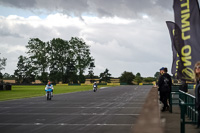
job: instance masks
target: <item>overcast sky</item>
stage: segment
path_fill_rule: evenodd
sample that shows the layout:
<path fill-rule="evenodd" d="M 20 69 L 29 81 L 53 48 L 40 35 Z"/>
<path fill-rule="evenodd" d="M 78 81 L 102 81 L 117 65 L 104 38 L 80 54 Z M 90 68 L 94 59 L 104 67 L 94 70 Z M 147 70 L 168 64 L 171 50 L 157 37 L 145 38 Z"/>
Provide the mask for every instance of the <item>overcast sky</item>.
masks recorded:
<path fill-rule="evenodd" d="M 171 71 L 172 58 L 171 43 L 167 27 L 165 21 L 173 21 L 174 19 L 172 5 L 173 7 L 173 0 L 0 0 L 0 57 L 4 57 L 7 58 L 7 65 L 3 73 L 13 74 L 16 68 L 19 55 L 26 55 L 26 47 L 29 38 L 39 38 L 43 41 L 48 41 L 54 38 L 60 38 L 68 40 L 72 37 L 78 37 L 83 38 L 88 45 L 90 45 L 92 55 L 95 59 L 95 64 L 96 66 L 94 71 L 96 75 L 108 68 L 113 77 L 119 77 L 123 71 L 127 71 L 135 73 L 140 72 L 143 77 L 154 76 L 155 72 L 165 65 Z"/>

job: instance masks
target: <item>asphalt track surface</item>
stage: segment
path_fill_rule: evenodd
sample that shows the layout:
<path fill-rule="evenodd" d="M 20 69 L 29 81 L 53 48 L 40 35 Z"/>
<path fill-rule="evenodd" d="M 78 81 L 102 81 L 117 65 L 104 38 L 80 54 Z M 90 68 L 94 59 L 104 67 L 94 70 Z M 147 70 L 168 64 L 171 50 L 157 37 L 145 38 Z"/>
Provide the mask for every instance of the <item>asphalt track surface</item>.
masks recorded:
<path fill-rule="evenodd" d="M 45 96 L 41 97 L 30 98 L 0 102 L 0 133 L 66 133 L 131 133 L 134 124 L 139 115 L 141 109 L 143 105 L 148 93 L 153 86 L 119 86 L 117 87 L 104 88 L 100 89 L 96 92 L 89 91 L 72 93 L 55 95 L 51 101 L 46 100 Z"/>

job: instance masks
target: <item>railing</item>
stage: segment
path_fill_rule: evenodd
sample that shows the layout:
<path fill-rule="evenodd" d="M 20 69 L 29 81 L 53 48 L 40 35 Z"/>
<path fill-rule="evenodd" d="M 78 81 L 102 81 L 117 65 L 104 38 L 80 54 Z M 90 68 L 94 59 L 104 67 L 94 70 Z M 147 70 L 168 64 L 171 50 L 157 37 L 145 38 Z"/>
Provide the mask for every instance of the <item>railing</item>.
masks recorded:
<path fill-rule="evenodd" d="M 197 124 L 198 116 L 198 112 L 195 107 L 195 102 L 196 98 L 193 96 L 189 94 L 179 90 L 179 97 L 180 105 L 179 103 L 181 110 L 181 122 L 180 120 L 181 128 L 181 133 L 185 133 L 185 124 Z M 185 120 L 185 116 L 186 116 L 190 119 L 187 121 Z"/>
<path fill-rule="evenodd" d="M 180 106 L 181 114 L 181 119 L 180 124 L 181 128 L 180 132 L 183 133 L 185 133 L 185 124 L 197 124 L 198 120 L 198 112 L 195 106 L 195 104 L 196 98 L 193 96 L 178 89 L 181 89 L 181 86 L 179 85 L 175 85 L 173 86 L 172 87 L 172 91 L 170 95 L 170 101 L 169 99 L 170 107 L 170 111 L 172 114 L 173 105 L 178 105 Z M 188 85 L 188 89 L 192 89 L 194 85 Z M 187 117 L 189 119 L 186 119 L 186 115 Z"/>
<path fill-rule="evenodd" d="M 172 114 L 173 109 L 172 111 L 173 107 L 172 109 L 173 105 L 179 105 L 180 104 L 179 97 L 179 90 L 181 89 L 181 85 L 173 85 L 172 87 L 172 91 L 170 95 L 170 99 L 169 102 L 170 106 L 170 110 L 169 110 Z M 191 89 L 195 88 L 194 87 L 194 84 L 187 84 L 188 90 Z"/>
<path fill-rule="evenodd" d="M 172 89 L 170 96 L 170 101 L 169 99 L 170 108 L 169 110 L 172 114 L 173 105 L 179 105 L 179 90 L 181 86 L 182 85 L 174 85 L 173 84 Z"/>
<path fill-rule="evenodd" d="M 187 84 L 188 89 L 194 89 L 194 85 L 196 84 Z"/>
<path fill-rule="evenodd" d="M 185 124 L 197 124 L 198 122 L 198 112 L 195 106 L 195 102 L 196 100 L 195 96 L 191 95 L 180 90 L 178 90 L 182 88 L 181 87 L 180 85 L 173 85 L 172 87 L 172 91 L 170 95 L 170 101 L 169 99 L 170 107 L 170 111 L 172 114 L 173 105 L 178 105 L 180 106 L 181 114 L 181 119 L 180 124 L 181 128 L 180 132 L 183 133 L 185 133 Z M 188 89 L 192 89 L 194 88 L 194 84 L 190 84 L 189 86 L 188 84 Z M 186 119 L 186 115 L 187 117 L 189 119 Z"/>

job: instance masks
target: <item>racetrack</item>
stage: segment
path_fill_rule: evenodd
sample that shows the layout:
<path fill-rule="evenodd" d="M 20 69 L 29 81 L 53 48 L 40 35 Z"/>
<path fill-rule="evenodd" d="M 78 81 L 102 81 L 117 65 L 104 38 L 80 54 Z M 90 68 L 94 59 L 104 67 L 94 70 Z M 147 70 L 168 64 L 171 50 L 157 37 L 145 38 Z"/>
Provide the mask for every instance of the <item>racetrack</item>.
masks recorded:
<path fill-rule="evenodd" d="M 42 133 L 46 132 L 51 133 L 130 133 L 143 105 L 148 93 L 152 86 L 119 86 L 115 87 L 105 88 L 101 89 L 96 92 L 89 91 L 72 93 L 55 95 L 51 101 L 47 101 L 45 97 L 28 98 L 24 99 L 0 102 L 0 133 Z"/>

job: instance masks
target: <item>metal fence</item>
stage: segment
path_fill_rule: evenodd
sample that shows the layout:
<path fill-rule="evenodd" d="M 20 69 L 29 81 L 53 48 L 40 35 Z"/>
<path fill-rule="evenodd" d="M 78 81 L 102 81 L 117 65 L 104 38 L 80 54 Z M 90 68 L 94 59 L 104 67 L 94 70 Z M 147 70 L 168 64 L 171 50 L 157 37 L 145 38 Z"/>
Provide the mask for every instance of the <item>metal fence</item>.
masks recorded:
<path fill-rule="evenodd" d="M 197 124 L 198 116 L 198 112 L 195 106 L 195 102 L 196 98 L 193 96 L 189 94 L 179 90 L 180 107 L 181 111 L 181 122 L 180 120 L 181 128 L 181 133 L 185 133 L 185 124 Z M 188 118 L 186 121 L 185 116 L 189 117 Z"/>
<path fill-rule="evenodd" d="M 179 105 L 179 90 L 181 86 L 182 85 L 174 85 L 173 84 L 172 89 L 170 96 L 170 101 L 169 99 L 170 108 L 169 110 L 172 114 L 173 110 L 173 105 Z"/>
<path fill-rule="evenodd" d="M 182 86 L 179 86 L 175 85 L 177 86 L 172 86 L 172 91 L 170 95 L 170 101 L 169 99 L 170 106 L 170 110 L 171 114 L 173 112 L 172 107 L 173 109 L 173 105 L 179 105 L 180 107 L 181 113 L 181 117 L 180 124 L 181 128 L 180 132 L 183 133 L 185 133 L 185 124 L 197 124 L 198 120 L 198 112 L 195 106 L 195 104 L 196 98 L 194 96 L 180 90 L 180 87 Z M 191 85 L 187 88 L 192 89 L 194 85 Z"/>

